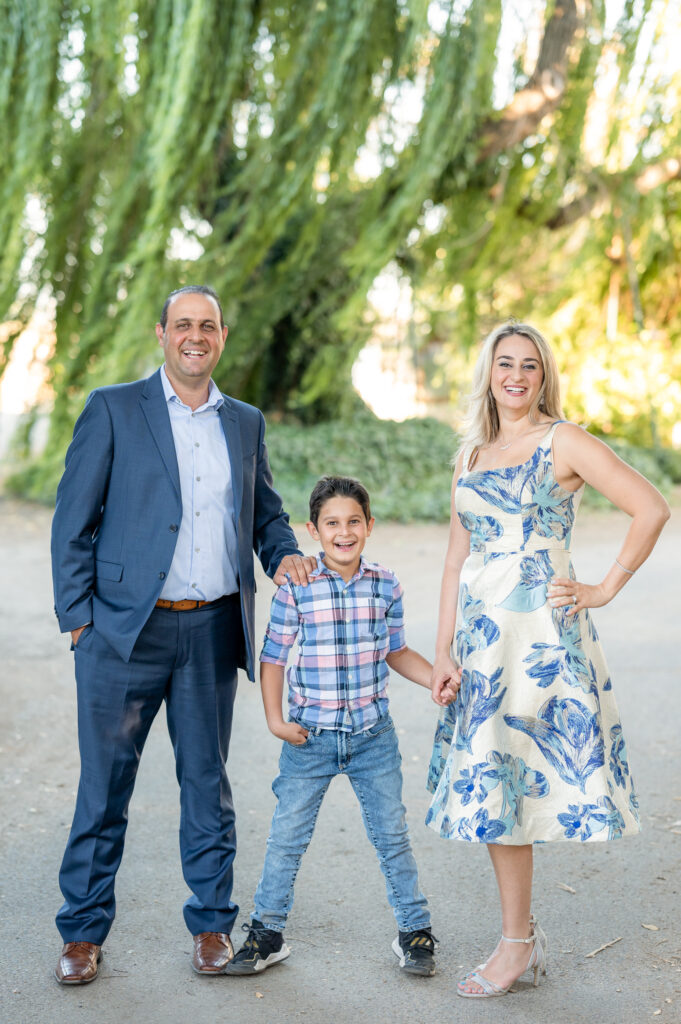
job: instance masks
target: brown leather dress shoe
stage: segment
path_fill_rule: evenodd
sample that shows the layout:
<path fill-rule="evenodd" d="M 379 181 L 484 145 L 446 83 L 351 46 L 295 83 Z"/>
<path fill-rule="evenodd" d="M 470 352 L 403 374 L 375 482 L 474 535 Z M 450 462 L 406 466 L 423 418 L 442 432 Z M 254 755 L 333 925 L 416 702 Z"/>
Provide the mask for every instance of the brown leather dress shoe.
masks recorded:
<path fill-rule="evenodd" d="M 225 968 L 234 955 L 234 951 L 229 935 L 225 933 L 204 932 L 194 936 L 194 952 L 191 966 L 195 972 L 204 975 L 218 975 L 224 973 Z"/>
<path fill-rule="evenodd" d="M 65 943 L 55 973 L 55 977 L 60 984 L 71 985 L 87 984 L 96 978 L 98 971 L 98 965 L 102 957 L 101 946 L 86 941 L 79 941 Z"/>

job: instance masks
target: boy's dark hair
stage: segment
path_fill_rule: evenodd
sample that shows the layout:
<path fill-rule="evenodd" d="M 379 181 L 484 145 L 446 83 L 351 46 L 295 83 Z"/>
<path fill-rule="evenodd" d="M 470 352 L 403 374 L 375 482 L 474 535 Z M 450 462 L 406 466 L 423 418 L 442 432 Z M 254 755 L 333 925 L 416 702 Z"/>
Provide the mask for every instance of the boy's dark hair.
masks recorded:
<path fill-rule="evenodd" d="M 164 303 L 159 321 L 162 328 L 165 332 L 167 321 L 169 307 L 173 299 L 179 295 L 195 293 L 205 295 L 215 300 L 220 314 L 220 326 L 224 328 L 224 320 L 222 307 L 217 293 L 211 288 L 205 285 L 191 285 L 182 287 L 171 292 Z"/>
<path fill-rule="evenodd" d="M 346 497 L 355 500 L 361 507 L 368 523 L 371 517 L 369 494 L 365 487 L 357 480 L 353 478 L 327 475 L 321 478 L 315 486 L 311 494 L 309 503 L 310 521 L 317 527 L 319 515 L 324 504 L 333 497 Z"/>

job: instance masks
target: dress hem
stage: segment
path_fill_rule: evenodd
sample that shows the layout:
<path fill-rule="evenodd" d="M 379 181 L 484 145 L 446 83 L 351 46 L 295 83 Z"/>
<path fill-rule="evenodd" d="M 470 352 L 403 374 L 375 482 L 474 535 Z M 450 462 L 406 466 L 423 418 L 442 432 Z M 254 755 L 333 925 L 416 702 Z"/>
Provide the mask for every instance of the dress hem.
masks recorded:
<path fill-rule="evenodd" d="M 642 828 L 635 829 L 630 827 L 625 831 L 617 835 L 610 837 L 601 833 L 595 833 L 586 839 L 581 839 L 577 836 L 570 837 L 566 836 L 559 836 L 547 839 L 529 839 L 522 841 L 509 841 L 470 839 L 457 835 L 444 835 L 440 829 L 428 824 L 426 826 L 442 838 L 446 840 L 464 843 L 471 845 L 520 846 L 533 845 L 547 845 L 551 843 L 573 843 L 583 845 L 590 843 L 604 843 L 611 842 L 624 838 L 632 838 L 641 834 Z"/>

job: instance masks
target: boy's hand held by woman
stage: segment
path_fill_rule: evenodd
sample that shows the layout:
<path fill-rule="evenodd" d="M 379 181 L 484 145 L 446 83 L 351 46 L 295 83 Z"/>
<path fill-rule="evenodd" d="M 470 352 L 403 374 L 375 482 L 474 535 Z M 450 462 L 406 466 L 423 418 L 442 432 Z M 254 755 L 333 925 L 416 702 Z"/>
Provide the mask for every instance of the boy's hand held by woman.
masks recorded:
<path fill-rule="evenodd" d="M 462 670 L 460 666 L 456 666 L 450 658 L 436 658 L 431 676 L 431 692 L 432 700 L 441 707 L 445 707 L 455 700 L 460 687 Z"/>

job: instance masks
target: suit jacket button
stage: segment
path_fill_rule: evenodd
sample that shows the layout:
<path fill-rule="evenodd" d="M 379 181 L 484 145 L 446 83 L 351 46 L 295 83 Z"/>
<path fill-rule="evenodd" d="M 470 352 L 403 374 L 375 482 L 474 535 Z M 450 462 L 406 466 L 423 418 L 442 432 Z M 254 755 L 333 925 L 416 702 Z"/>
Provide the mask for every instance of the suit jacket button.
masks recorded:
<path fill-rule="evenodd" d="M 159 579 L 163 580 L 166 576 L 166 573 L 164 572 L 160 572 L 159 575 Z"/>
<path fill-rule="evenodd" d="M 170 524 L 169 529 L 173 533 L 178 531 L 178 525 L 176 524 Z"/>

